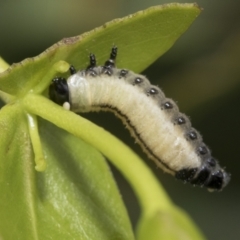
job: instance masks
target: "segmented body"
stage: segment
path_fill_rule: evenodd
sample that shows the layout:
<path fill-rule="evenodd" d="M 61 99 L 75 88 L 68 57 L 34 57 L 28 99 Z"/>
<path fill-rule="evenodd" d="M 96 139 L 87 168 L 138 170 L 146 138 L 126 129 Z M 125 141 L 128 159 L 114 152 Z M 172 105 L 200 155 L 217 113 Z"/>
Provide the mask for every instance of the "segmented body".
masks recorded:
<path fill-rule="evenodd" d="M 209 148 L 204 144 L 200 135 L 191 125 L 190 121 L 184 114 L 180 113 L 177 106 L 173 100 L 166 98 L 161 89 L 151 84 L 146 77 L 125 69 L 120 69 L 116 68 L 114 62 L 117 50 L 113 47 L 110 59 L 102 66 L 96 66 L 95 55 L 90 55 L 90 66 L 85 70 L 76 72 L 72 66 L 71 71 L 72 75 L 67 80 L 60 78 L 54 79 L 50 89 L 50 98 L 59 104 L 66 106 L 70 106 L 71 111 L 77 112 L 104 111 L 112 111 L 120 118 L 130 131 L 131 134 L 141 146 L 144 152 L 160 167 L 165 171 L 184 181 L 197 185 L 204 186 L 212 190 L 221 190 L 228 183 L 230 176 L 221 168 L 216 160 L 211 155 Z"/>

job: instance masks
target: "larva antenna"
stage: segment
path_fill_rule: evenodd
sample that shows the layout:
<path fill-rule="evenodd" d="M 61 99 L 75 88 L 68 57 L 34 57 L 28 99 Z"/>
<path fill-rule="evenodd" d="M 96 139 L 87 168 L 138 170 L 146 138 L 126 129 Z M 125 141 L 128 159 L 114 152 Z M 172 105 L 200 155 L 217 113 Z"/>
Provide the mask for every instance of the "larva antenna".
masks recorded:
<path fill-rule="evenodd" d="M 104 67 L 115 67 L 115 61 L 117 56 L 117 52 L 118 48 L 115 46 L 114 46 L 111 51 L 110 57 L 109 60 L 106 61 Z"/>

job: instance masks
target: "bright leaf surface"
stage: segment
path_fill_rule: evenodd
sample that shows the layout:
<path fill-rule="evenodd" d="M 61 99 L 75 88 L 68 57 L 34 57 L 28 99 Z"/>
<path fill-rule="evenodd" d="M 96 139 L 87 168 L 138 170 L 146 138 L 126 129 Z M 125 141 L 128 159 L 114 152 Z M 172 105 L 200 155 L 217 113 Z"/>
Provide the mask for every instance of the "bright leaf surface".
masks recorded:
<path fill-rule="evenodd" d="M 1 131 L 0 148 L 0 187 L 1 191 L 0 204 L 0 237 L 7 240 L 14 239 L 103 239 L 134 239 L 127 214 L 105 161 L 99 153 L 86 143 L 44 121 L 40 121 L 40 135 L 47 164 L 46 172 L 37 173 L 34 168 L 34 156 L 28 130 L 25 105 L 20 103 L 24 102 L 25 95 L 31 91 L 32 95 L 43 92 L 57 72 L 54 67 L 59 61 L 63 60 L 79 68 L 83 68 L 87 65 L 89 52 L 95 53 L 100 65 L 108 58 L 110 48 L 114 44 L 118 46 L 119 50 L 118 66 L 131 69 L 138 72 L 144 69 L 172 46 L 177 39 L 190 25 L 200 12 L 199 8 L 192 4 L 172 4 L 151 8 L 124 18 L 115 20 L 103 26 L 83 35 L 63 40 L 48 49 L 37 57 L 25 60 L 19 64 L 12 65 L 8 70 L 0 74 L 0 97 L 8 103 L 0 112 L 0 127 Z M 64 119 L 56 115 L 59 121 L 64 123 Z M 34 109 L 34 113 L 38 115 L 38 109 Z M 4 93 L 11 94 L 10 98 Z M 27 109 L 31 109 L 30 102 Z M 139 195 L 144 197 L 144 192 Z"/>
<path fill-rule="evenodd" d="M 48 166 L 46 171 L 39 173 L 34 170 L 33 154 L 31 148 L 31 143 L 28 134 L 28 128 L 21 107 L 16 104 L 15 105 L 4 107 L 1 111 L 0 125 L 1 129 L 1 169 L 1 197 L 0 202 L 1 210 L 0 233 L 3 239 L 133 239 L 133 237 L 127 215 L 110 172 L 101 154 L 85 143 L 73 136 L 47 122 L 40 121 L 40 133 Z"/>
<path fill-rule="evenodd" d="M 88 63 L 88 57 L 90 52 L 94 53 L 97 57 L 98 63 L 101 64 L 109 57 L 110 50 L 113 45 L 117 45 L 119 49 L 119 53 L 117 63 L 118 67 L 128 68 L 136 72 L 140 72 L 153 62 L 170 48 L 183 32 L 185 32 L 190 25 L 200 13 L 200 9 L 196 5 L 190 4 L 170 4 L 166 5 L 153 7 L 121 19 L 117 19 L 107 23 L 103 26 L 86 33 L 80 36 L 64 39 L 54 45 L 38 56 L 34 58 L 27 59 L 19 64 L 15 64 L 7 71 L 0 76 L 0 90 L 13 95 L 21 95 L 36 87 L 41 82 L 45 81 L 49 84 L 48 72 L 56 62 L 63 60 L 73 65 L 78 69 L 85 68 Z"/>

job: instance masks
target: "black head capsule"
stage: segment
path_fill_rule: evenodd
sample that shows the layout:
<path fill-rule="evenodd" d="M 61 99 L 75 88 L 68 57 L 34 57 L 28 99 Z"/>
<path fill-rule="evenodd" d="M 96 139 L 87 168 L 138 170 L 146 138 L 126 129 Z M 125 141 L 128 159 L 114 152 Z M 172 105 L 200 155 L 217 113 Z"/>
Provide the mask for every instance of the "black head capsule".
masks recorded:
<path fill-rule="evenodd" d="M 62 105 L 66 102 L 69 102 L 69 91 L 66 79 L 61 77 L 58 77 L 53 79 L 51 84 L 49 88 L 49 96 L 51 100 L 60 105 Z"/>

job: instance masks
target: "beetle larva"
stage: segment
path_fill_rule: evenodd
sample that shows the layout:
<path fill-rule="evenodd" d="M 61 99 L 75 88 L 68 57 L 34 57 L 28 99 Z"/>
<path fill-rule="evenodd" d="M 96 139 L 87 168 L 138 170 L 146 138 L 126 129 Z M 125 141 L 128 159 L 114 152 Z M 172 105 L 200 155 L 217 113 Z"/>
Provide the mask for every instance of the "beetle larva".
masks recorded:
<path fill-rule="evenodd" d="M 117 48 L 113 47 L 111 52 L 110 59 L 106 61 L 105 66 L 96 66 L 96 60 L 93 54 L 90 55 L 90 64 L 86 69 L 76 72 L 73 66 L 69 67 L 71 75 L 67 80 L 60 77 L 53 79 L 49 92 L 50 98 L 55 102 L 74 112 L 107 111 L 112 111 L 120 118 L 130 131 L 131 135 L 135 138 L 149 158 L 153 159 L 157 165 L 167 172 L 173 175 L 178 179 L 197 185 L 204 186 L 211 190 L 220 190 L 228 184 L 230 176 L 211 155 L 209 148 L 203 143 L 201 135 L 193 128 L 187 116 L 179 112 L 177 105 L 173 100 L 166 98 L 163 92 L 158 87 L 151 85 L 148 79 L 144 76 L 125 69 L 119 69 L 115 67 L 115 61 L 117 53 Z"/>

